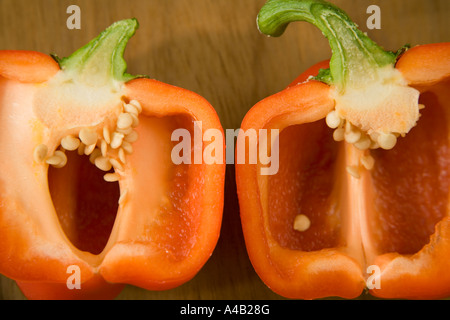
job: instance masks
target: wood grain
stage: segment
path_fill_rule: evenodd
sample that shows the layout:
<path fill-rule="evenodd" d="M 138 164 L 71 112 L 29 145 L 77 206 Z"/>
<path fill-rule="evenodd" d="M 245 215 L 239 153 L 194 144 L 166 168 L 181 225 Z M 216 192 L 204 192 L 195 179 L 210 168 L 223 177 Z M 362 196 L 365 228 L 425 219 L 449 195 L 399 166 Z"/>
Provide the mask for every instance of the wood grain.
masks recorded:
<path fill-rule="evenodd" d="M 146 74 L 153 78 L 197 92 L 206 98 L 217 110 L 224 128 L 238 128 L 245 114 L 257 101 L 284 88 L 300 73 L 312 64 L 330 57 L 330 50 L 327 42 L 319 31 L 312 26 L 305 23 L 292 24 L 281 38 L 268 38 L 258 32 L 255 22 L 258 11 L 265 1 L 260 0 L 25 0 L 0 0 L 0 49 L 21 49 L 38 51 L 66 56 L 89 41 L 113 22 L 125 18 L 136 17 L 140 23 L 140 28 L 129 44 L 125 56 L 130 74 Z M 253 270 L 247 256 L 240 225 L 233 166 L 227 167 L 226 193 L 223 226 L 219 243 L 210 260 L 193 280 L 175 289 L 162 292 L 152 292 L 128 285 L 117 299 L 282 299 L 263 284 Z M 345 10 L 374 40 L 387 49 L 396 50 L 407 43 L 412 45 L 450 41 L 450 0 L 336 0 L 332 2 Z M 13 280 L 0 276 L 0 299 L 25 299 Z M 366 30 L 367 7 L 372 4 L 380 5 L 382 15 L 382 28 L 378 30 Z M 71 3 L 81 7 L 81 30 L 68 30 L 66 26 L 66 9 Z"/>

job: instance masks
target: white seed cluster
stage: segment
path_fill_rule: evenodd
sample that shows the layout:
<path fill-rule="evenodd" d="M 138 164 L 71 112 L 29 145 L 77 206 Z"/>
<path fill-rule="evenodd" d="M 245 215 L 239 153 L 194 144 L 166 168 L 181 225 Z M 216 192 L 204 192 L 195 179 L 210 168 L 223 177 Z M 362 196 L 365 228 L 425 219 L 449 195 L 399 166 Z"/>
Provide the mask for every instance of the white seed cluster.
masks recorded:
<path fill-rule="evenodd" d="M 122 111 L 118 117 L 115 129 L 111 132 L 107 126 L 103 127 L 100 133 L 93 129 L 89 128 L 84 128 L 79 131 L 78 136 L 68 135 L 62 139 L 60 148 L 51 155 L 48 154 L 48 148 L 45 144 L 41 144 L 36 147 L 34 151 L 34 160 L 39 163 L 44 162 L 57 168 L 63 168 L 67 163 L 67 158 L 65 151 L 77 151 L 79 155 L 88 155 L 91 163 L 101 170 L 107 172 L 114 168 L 115 173 L 106 173 L 104 176 L 105 181 L 114 182 L 119 180 L 119 175 L 117 171 L 123 171 L 123 166 L 126 162 L 126 154 L 131 154 L 133 151 L 132 143 L 138 139 L 138 133 L 133 129 L 138 126 L 139 122 L 138 116 L 143 111 L 139 101 L 133 100 L 128 103 L 123 103 Z"/>
<path fill-rule="evenodd" d="M 367 133 L 355 126 L 349 121 L 342 118 L 338 115 L 337 111 L 334 110 L 327 115 L 326 122 L 329 127 L 335 130 L 333 134 L 334 141 L 345 141 L 353 145 L 360 150 L 376 149 L 381 148 L 387 150 L 393 149 L 397 142 L 397 138 L 401 135 L 397 133 L 391 133 L 375 132 Z"/>
<path fill-rule="evenodd" d="M 404 137 L 404 134 L 389 132 L 366 132 L 354 125 L 349 121 L 341 117 L 335 109 L 326 116 L 326 122 L 327 126 L 334 130 L 333 135 L 333 139 L 338 142 L 345 141 L 358 149 L 363 151 L 377 149 L 391 150 L 397 144 L 397 140 L 400 136 Z M 360 165 L 368 170 L 372 170 L 374 166 L 375 161 L 371 155 L 367 154 L 359 158 Z M 348 166 L 346 169 L 349 174 L 358 179 L 360 178 L 360 167 L 356 166 Z M 424 105 L 419 105 L 420 110 L 424 108 Z"/>

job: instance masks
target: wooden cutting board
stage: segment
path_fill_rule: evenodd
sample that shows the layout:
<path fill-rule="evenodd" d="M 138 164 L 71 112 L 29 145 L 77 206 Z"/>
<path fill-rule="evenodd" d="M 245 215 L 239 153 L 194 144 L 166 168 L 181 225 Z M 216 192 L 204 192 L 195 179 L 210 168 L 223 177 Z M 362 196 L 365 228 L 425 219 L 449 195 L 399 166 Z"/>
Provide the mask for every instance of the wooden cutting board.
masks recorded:
<path fill-rule="evenodd" d="M 115 21 L 136 16 L 140 23 L 140 28 L 128 45 L 125 56 L 130 74 L 146 74 L 153 78 L 194 91 L 205 97 L 217 110 L 224 128 L 238 128 L 246 112 L 259 100 L 284 88 L 299 74 L 313 64 L 330 57 L 330 48 L 320 31 L 305 23 L 292 24 L 282 38 L 269 38 L 260 34 L 256 27 L 256 15 L 266 0 L 38 0 L 0 0 L 0 49 L 24 49 L 57 54 L 63 58 L 86 43 Z M 241 230 L 233 167 L 228 165 L 227 171 L 225 203 L 223 225 L 220 240 L 210 260 L 193 280 L 175 289 L 162 292 L 152 292 L 128 285 L 117 299 L 282 299 L 263 284 L 254 271 L 248 259 Z M 396 50 L 406 44 L 412 45 L 450 41 L 450 0 L 334 0 L 333 2 L 342 8 L 379 44 L 390 50 Z M 0 275 L 0 299 L 25 299 L 13 281 Z M 366 22 L 370 15 L 365 11 L 372 4 L 378 5 L 381 10 L 381 29 L 368 30 Z M 78 5 L 81 10 L 81 29 L 67 29 L 66 22 L 70 15 L 66 11 L 71 4 Z"/>

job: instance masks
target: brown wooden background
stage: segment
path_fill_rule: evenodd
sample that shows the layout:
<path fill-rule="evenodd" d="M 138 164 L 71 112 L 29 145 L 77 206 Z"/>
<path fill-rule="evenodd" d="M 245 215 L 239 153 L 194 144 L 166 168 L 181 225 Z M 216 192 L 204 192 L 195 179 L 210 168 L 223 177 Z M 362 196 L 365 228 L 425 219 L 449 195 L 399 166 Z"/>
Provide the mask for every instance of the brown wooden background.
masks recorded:
<path fill-rule="evenodd" d="M 128 46 L 125 56 L 130 74 L 145 74 L 164 82 L 183 87 L 203 95 L 217 110 L 224 128 L 238 128 L 244 115 L 257 101 L 286 87 L 295 77 L 312 64 L 330 57 L 330 48 L 319 30 L 305 23 L 292 24 L 282 38 L 268 38 L 260 34 L 256 27 L 256 16 L 264 0 L 0 0 L 0 49 L 20 49 L 56 53 L 63 58 L 86 43 L 115 21 L 136 16 L 140 23 L 140 28 Z M 247 256 L 240 225 L 238 203 L 235 187 L 233 166 L 227 168 L 226 192 L 223 225 L 220 240 L 210 260 L 193 280 L 175 289 L 162 292 L 152 292 L 129 286 L 119 295 L 119 299 L 282 299 L 263 284 L 253 270 Z M 396 50 L 407 43 L 414 45 L 428 43 L 450 41 L 450 0 L 330 0 L 346 11 L 376 42 L 390 50 Z M 12 280 L 0 275 L 0 299 L 25 299 Z M 370 4 L 380 5 L 382 30 L 367 30 L 366 21 L 369 16 L 365 11 Z M 68 15 L 65 8 L 76 3 L 81 9 L 81 30 L 68 30 L 66 26 Z"/>

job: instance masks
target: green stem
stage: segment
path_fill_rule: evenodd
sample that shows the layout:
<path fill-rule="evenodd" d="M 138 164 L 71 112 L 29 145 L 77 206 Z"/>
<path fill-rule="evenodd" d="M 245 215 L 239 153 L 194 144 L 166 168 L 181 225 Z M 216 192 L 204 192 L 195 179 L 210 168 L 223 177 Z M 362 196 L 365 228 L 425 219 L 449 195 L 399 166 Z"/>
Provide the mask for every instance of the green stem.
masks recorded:
<path fill-rule="evenodd" d="M 325 1 L 319 0 L 269 0 L 261 9 L 258 16 L 258 27 L 261 32 L 270 36 L 281 36 L 290 22 L 299 21 L 306 21 L 318 27 L 329 41 L 332 52 L 332 57 L 330 61 L 330 74 L 332 83 L 342 92 L 347 88 L 360 86 L 362 81 L 378 80 L 378 70 L 386 66 L 395 64 L 396 54 L 384 50 L 370 39 L 366 34 L 359 30 L 356 24 L 351 21 L 347 14 L 335 6 Z"/>
<path fill-rule="evenodd" d="M 136 19 L 129 19 L 116 22 L 105 30 L 97 37 L 68 57 L 60 59 L 55 57 L 59 63 L 62 70 L 66 72 L 72 79 L 93 87 L 99 87 L 110 84 L 114 81 L 126 82 L 136 77 L 126 73 L 127 65 L 123 57 L 126 46 L 129 40 L 135 33 L 138 27 L 138 23 Z"/>

